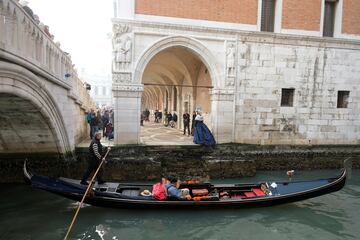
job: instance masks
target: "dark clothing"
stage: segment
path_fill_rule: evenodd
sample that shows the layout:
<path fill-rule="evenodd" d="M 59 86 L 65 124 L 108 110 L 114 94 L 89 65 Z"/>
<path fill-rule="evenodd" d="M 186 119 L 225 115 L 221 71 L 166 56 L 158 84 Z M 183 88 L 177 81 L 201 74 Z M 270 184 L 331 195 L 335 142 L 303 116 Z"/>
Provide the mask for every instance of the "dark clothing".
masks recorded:
<path fill-rule="evenodd" d="M 193 141 L 195 144 L 199 144 L 203 145 L 212 146 L 216 144 L 215 140 L 212 134 L 208 128 L 203 122 L 204 121 L 198 121 L 196 120 L 194 125 L 194 137 Z"/>
<path fill-rule="evenodd" d="M 186 128 L 188 131 L 188 135 L 190 135 L 190 126 L 189 128 L 190 124 L 190 115 L 188 113 L 184 113 L 183 116 L 184 132 L 184 136 L 186 133 Z"/>
<path fill-rule="evenodd" d="M 177 115 L 174 113 L 172 117 L 172 120 L 176 123 L 178 119 Z"/>
<path fill-rule="evenodd" d="M 114 138 L 113 130 L 113 126 L 111 122 L 110 122 L 106 125 L 105 129 L 106 137 L 110 140 Z"/>
<path fill-rule="evenodd" d="M 98 126 L 99 122 L 99 120 L 97 116 L 96 117 L 94 113 L 92 113 L 90 124 L 92 126 Z"/>
<path fill-rule="evenodd" d="M 91 112 L 90 115 L 91 113 L 90 128 L 90 137 L 92 140 L 94 136 L 96 131 L 98 130 L 98 126 L 99 122 L 97 117 L 96 117 L 95 113 Z"/>
<path fill-rule="evenodd" d="M 85 184 L 90 175 L 93 171 L 95 172 L 99 166 L 102 160 L 103 156 L 103 147 L 99 140 L 95 138 L 94 138 L 91 143 L 89 147 L 89 151 L 90 155 L 88 159 L 88 167 L 82 178 L 81 183 Z M 100 169 L 97 175 L 97 180 L 99 184 L 103 183 L 102 176 L 102 169 Z"/>
<path fill-rule="evenodd" d="M 103 135 L 105 135 L 105 131 L 106 127 L 110 120 L 108 113 L 105 113 L 102 117 L 103 129 L 102 127 L 103 133 Z"/>
<path fill-rule="evenodd" d="M 34 15 L 32 9 L 27 6 L 24 6 L 22 7 L 29 16 L 34 20 L 35 20 L 34 17 Z"/>
<path fill-rule="evenodd" d="M 194 131 L 195 123 L 196 114 L 194 114 L 192 115 L 191 130 L 191 135 L 194 135 Z"/>

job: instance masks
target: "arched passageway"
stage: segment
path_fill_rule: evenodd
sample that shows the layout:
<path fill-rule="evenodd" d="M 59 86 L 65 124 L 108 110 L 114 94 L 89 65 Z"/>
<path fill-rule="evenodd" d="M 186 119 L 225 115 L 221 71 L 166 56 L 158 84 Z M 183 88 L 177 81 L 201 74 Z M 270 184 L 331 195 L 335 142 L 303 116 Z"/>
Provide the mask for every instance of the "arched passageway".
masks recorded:
<path fill-rule="evenodd" d="M 72 152 L 71 144 L 63 118 L 58 104 L 61 99 L 59 96 L 54 96 L 48 91 L 43 79 L 22 67 L 17 65 L 4 62 L 1 62 L 0 79 L 0 153 L 58 153 L 63 154 Z"/>
<path fill-rule="evenodd" d="M 30 101 L 15 95 L 7 93 L 0 93 L 0 153 L 18 153 L 51 152 L 57 152 L 61 151 L 53 128 L 49 123 L 49 119 L 42 114 L 41 110 Z"/>
<path fill-rule="evenodd" d="M 178 119 L 175 129 L 183 129 L 183 120 L 182 116 L 186 112 L 190 114 L 196 109 L 201 109 L 204 118 L 207 125 L 211 128 L 211 104 L 210 91 L 212 87 L 212 80 L 209 72 L 206 66 L 196 53 L 190 49 L 182 46 L 173 46 L 165 49 L 156 54 L 149 62 L 146 67 L 142 76 L 142 82 L 144 85 L 144 90 L 141 101 L 141 111 L 150 110 L 150 122 L 154 122 L 154 112 L 157 110 L 162 112 L 163 117 L 161 122 L 157 123 L 159 127 L 157 131 L 169 132 L 162 128 L 165 122 L 165 113 L 177 114 Z M 156 141 L 156 138 L 146 140 L 150 141 Z M 165 140 L 161 139 L 162 143 Z"/>

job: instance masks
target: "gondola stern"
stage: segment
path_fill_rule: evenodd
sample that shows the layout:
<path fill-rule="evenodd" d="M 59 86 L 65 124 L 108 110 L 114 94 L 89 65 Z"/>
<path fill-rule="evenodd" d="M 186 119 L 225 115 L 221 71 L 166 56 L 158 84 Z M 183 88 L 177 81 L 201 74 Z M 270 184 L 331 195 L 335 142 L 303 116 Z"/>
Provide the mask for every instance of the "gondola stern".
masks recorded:
<path fill-rule="evenodd" d="M 352 159 L 353 158 L 349 157 L 343 161 L 344 165 L 343 171 L 345 171 L 346 177 L 348 179 L 350 179 L 352 174 Z"/>
<path fill-rule="evenodd" d="M 29 184 L 33 183 L 31 182 L 31 178 L 33 177 L 33 175 L 29 169 L 28 171 L 27 164 L 27 159 L 25 159 L 23 167 L 24 179 L 25 183 Z"/>

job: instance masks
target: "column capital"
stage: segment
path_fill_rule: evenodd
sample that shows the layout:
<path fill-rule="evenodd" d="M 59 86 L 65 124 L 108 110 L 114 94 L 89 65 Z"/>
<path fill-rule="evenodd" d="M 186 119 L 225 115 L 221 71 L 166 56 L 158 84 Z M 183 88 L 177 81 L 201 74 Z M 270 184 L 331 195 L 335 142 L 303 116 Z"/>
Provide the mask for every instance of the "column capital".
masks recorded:
<path fill-rule="evenodd" d="M 115 98 L 119 98 L 128 97 L 132 98 L 136 97 L 137 98 L 141 98 L 142 93 L 144 90 L 144 85 L 142 84 L 113 84 L 112 86 L 114 99 Z"/>

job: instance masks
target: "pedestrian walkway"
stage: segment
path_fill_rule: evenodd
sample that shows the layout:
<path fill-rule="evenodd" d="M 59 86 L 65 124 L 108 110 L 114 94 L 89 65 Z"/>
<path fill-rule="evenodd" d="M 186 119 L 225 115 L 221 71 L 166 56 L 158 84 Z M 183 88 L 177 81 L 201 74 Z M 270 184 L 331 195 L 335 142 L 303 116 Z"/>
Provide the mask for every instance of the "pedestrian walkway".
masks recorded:
<path fill-rule="evenodd" d="M 195 145 L 193 142 L 193 136 L 183 135 L 183 131 L 175 128 L 165 127 L 163 124 L 159 123 L 148 122 L 144 122 L 144 126 L 141 127 L 140 143 L 146 145 Z M 114 141 L 110 141 L 105 138 L 101 138 L 101 143 L 105 146 L 114 146 Z M 87 139 L 77 145 L 77 147 L 88 147 L 90 144 L 90 139 Z"/>
<path fill-rule="evenodd" d="M 183 130 L 175 129 L 177 128 L 165 127 L 163 124 L 159 123 L 148 122 L 144 122 L 144 126 L 141 127 L 141 131 L 140 138 L 141 144 L 150 145 L 194 145 L 192 136 L 183 135 Z"/>

